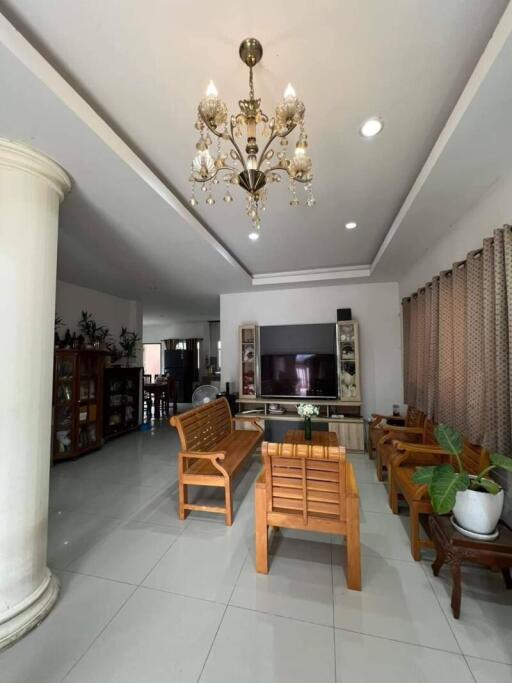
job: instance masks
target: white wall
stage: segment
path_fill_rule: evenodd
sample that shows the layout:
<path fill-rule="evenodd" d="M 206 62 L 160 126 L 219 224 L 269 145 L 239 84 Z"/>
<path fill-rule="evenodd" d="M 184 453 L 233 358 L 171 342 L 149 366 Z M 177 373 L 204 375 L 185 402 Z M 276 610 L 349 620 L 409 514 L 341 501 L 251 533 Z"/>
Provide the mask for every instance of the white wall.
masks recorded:
<path fill-rule="evenodd" d="M 62 281 L 58 281 L 56 295 L 56 315 L 60 315 L 63 319 L 63 327 L 58 331 L 62 335 L 68 327 L 71 332 L 78 331 L 77 326 L 83 309 L 91 313 L 98 324 L 105 325 L 117 342 L 122 327 L 126 327 L 131 331 L 136 331 L 142 338 L 142 303 L 122 298 Z M 141 349 L 134 363 L 141 364 L 142 355 Z"/>
<path fill-rule="evenodd" d="M 399 282 L 400 297 L 408 296 L 429 281 L 441 271 L 449 269 L 453 263 L 464 259 L 469 251 L 480 248 L 484 238 L 491 237 L 494 229 L 500 227 L 506 223 L 512 223 L 512 172 L 495 183 L 472 209 L 465 214 L 459 221 L 452 226 L 447 225 L 444 238 L 431 247 L 419 260 L 415 262 L 401 278 Z"/>
<path fill-rule="evenodd" d="M 376 411 L 391 412 L 392 403 L 402 403 L 401 346 L 398 287 L 397 283 L 343 285 L 229 294 L 221 295 L 222 383 L 229 381 L 238 391 L 238 328 L 240 324 L 253 322 L 262 325 L 321 323 L 336 322 L 336 309 L 346 307 L 352 308 L 352 317 L 360 322 L 360 344 L 363 409 L 364 416 Z"/>

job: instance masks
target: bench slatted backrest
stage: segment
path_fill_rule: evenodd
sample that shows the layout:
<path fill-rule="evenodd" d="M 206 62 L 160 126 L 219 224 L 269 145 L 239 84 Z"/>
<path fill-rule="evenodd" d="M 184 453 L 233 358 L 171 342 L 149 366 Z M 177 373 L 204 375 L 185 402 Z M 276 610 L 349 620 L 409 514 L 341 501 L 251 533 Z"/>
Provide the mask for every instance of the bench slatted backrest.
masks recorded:
<path fill-rule="evenodd" d="M 179 434 L 182 451 L 213 451 L 218 443 L 232 432 L 232 421 L 229 405 L 225 398 L 220 398 L 182 414 L 171 419 L 171 424 L 177 428 Z"/>
<path fill-rule="evenodd" d="M 267 504 L 268 512 L 281 512 L 301 515 L 306 525 L 310 515 L 317 515 L 341 521 L 346 521 L 346 468 L 345 449 L 341 447 L 333 447 L 297 444 L 287 444 L 263 442 L 262 447 L 262 454 L 265 466 L 265 478 L 267 493 Z"/>
<path fill-rule="evenodd" d="M 426 418 L 425 414 L 421 411 L 410 405 L 407 410 L 405 426 L 410 427 L 422 427 L 424 423 Z"/>

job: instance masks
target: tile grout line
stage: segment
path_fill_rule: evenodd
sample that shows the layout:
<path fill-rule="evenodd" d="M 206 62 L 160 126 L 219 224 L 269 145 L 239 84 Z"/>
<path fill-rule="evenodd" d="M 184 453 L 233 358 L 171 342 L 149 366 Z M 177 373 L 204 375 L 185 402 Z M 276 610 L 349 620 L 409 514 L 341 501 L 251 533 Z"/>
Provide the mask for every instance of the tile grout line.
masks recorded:
<path fill-rule="evenodd" d="M 61 680 L 61 683 L 64 683 L 65 679 L 69 676 L 72 671 L 80 662 L 90 650 L 103 633 L 129 601 L 141 587 L 141 583 L 137 584 L 129 584 L 125 583 L 123 584 L 132 586 L 134 588 L 113 615 L 99 632 L 82 654 L 74 663 Z M 147 576 L 161 560 L 163 556 L 163 554 L 146 575 L 143 580 L 144 581 Z M 177 536 L 164 553 L 164 556 L 175 542 L 179 536 Z M 103 577 L 92 577 L 95 578 L 99 578 L 106 581 Z M 123 583 L 121 582 L 117 581 L 117 583 Z"/>
<path fill-rule="evenodd" d="M 115 612 L 112 616 L 107 622 L 100 630 L 83 652 L 76 660 L 73 664 L 65 674 L 61 680 L 61 683 L 64 683 L 72 671 L 86 655 L 98 639 L 110 624 L 117 616 L 127 603 L 133 596 L 138 589 L 138 586 L 133 586 L 132 584 L 133 589 Z"/>
<path fill-rule="evenodd" d="M 228 607 L 230 607 L 230 602 L 231 600 L 245 565 L 249 558 L 249 551 L 247 551 L 246 556 L 244 560 L 241 565 L 240 571 L 239 571 L 226 605 L 211 643 L 206 656 L 204 660 L 203 665 L 200 672 L 198 677 L 196 683 L 200 683 L 200 679 L 201 679 L 212 650 L 218 634 L 224 620 Z"/>

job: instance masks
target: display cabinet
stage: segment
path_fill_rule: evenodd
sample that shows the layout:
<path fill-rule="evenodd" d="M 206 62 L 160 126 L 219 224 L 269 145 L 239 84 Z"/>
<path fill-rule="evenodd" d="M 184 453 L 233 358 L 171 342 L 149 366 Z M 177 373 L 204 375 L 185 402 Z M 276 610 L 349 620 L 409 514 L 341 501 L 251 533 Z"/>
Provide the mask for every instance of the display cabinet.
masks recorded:
<path fill-rule="evenodd" d="M 359 357 L 359 336 L 358 323 L 355 321 L 341 321 L 337 323 L 337 351 L 339 367 L 338 375 L 339 387 L 339 399 L 346 403 L 354 402 L 359 403 L 361 399 L 360 370 Z"/>
<path fill-rule="evenodd" d="M 141 409 L 141 388 L 142 368 L 126 368 L 113 366 L 105 369 L 104 382 L 104 437 L 109 438 L 137 429 L 140 423 Z"/>
<path fill-rule="evenodd" d="M 239 365 L 240 369 L 239 386 L 239 394 L 241 398 L 255 398 L 257 394 L 258 380 L 259 347 L 258 338 L 258 326 L 254 324 L 247 324 L 239 326 Z"/>
<path fill-rule="evenodd" d="M 70 459 L 100 447 L 102 442 L 103 388 L 103 374 L 105 353 L 100 351 L 67 349 L 55 351 L 54 372 L 52 438 L 52 455 L 54 461 Z"/>

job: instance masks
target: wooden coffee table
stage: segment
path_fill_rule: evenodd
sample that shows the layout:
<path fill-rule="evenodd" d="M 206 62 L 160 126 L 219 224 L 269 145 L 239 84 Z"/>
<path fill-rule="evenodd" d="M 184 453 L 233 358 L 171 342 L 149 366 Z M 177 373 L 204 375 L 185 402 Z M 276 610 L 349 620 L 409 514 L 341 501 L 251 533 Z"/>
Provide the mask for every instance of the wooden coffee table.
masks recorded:
<path fill-rule="evenodd" d="M 310 441 L 306 441 L 304 437 L 304 430 L 288 430 L 285 435 L 284 442 L 290 444 L 301 444 L 329 446 L 339 446 L 338 438 L 336 433 L 331 431 L 312 431 L 312 437 Z"/>

